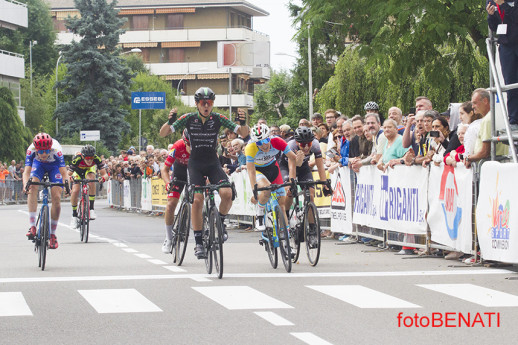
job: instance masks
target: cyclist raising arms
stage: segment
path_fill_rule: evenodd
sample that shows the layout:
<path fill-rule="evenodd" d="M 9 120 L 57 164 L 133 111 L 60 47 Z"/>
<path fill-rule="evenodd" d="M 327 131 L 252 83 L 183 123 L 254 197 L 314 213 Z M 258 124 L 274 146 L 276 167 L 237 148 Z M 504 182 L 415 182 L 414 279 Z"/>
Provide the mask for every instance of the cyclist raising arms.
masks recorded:
<path fill-rule="evenodd" d="M 82 148 L 80 153 L 73 157 L 73 158 L 68 170 L 72 171 L 71 179 L 95 179 L 97 170 L 98 168 L 101 175 L 100 181 L 104 182 L 109 178 L 107 174 L 105 165 L 103 164 L 101 160 L 96 154 L 96 149 L 91 145 L 87 145 Z M 80 222 L 77 211 L 78 196 L 80 191 L 80 184 L 73 184 L 72 188 L 71 199 L 72 211 L 73 213 L 70 227 L 77 228 Z M 90 220 L 96 219 L 96 215 L 94 211 L 94 207 L 96 188 L 95 184 L 93 182 L 89 184 L 89 194 Z"/>
<path fill-rule="evenodd" d="M 295 178 L 295 155 L 282 138 L 278 137 L 270 138 L 270 128 L 265 124 L 257 124 L 252 129 L 250 134 L 251 138 L 251 142 L 245 147 L 246 163 L 251 186 L 253 187 L 257 184 L 259 188 L 267 187 L 271 184 L 283 184 L 282 176 L 276 159 L 276 155 L 281 152 L 286 156 L 289 167 L 289 177 Z M 257 217 L 256 222 L 256 229 L 260 231 L 264 231 L 266 227 L 264 221 L 265 207 L 270 195 L 270 191 L 260 191 L 258 195 L 254 195 L 254 199 L 258 199 L 257 204 L 256 213 Z M 284 188 L 280 188 L 277 192 L 280 206 L 284 210 L 285 201 L 284 200 L 286 194 Z"/>
<path fill-rule="evenodd" d="M 323 159 L 318 140 L 314 136 L 313 132 L 308 127 L 298 127 L 295 131 L 293 139 L 289 141 L 287 145 L 295 154 L 297 158 L 296 176 L 298 181 L 305 182 L 309 182 L 313 181 L 313 177 L 311 169 L 309 166 L 308 161 L 313 153 L 315 156 L 315 161 L 320 180 L 322 181 L 326 181 L 326 176 Z M 280 168 L 284 182 L 291 177 L 291 169 L 289 169 L 289 157 L 285 155 L 281 156 Z M 289 210 L 293 202 L 292 192 L 286 198 L 285 210 Z M 324 195 L 331 195 L 330 186 L 324 185 Z M 315 191 L 312 187 L 310 190 L 311 200 L 312 202 L 314 199 Z"/>
<path fill-rule="evenodd" d="M 39 133 L 34 137 L 33 142 L 27 150 L 25 162 L 25 169 L 23 175 L 23 184 L 26 185 L 30 177 L 35 182 L 40 182 L 45 174 L 48 173 L 49 181 L 53 183 L 68 183 L 68 173 L 66 169 L 61 146 L 58 141 L 54 140 L 47 133 Z M 51 199 L 52 203 L 51 212 L 51 223 L 49 248 L 54 249 L 58 248 L 58 242 L 55 234 L 59 219 L 61 209 L 60 201 L 61 197 L 62 187 L 55 186 L 51 188 Z M 36 235 L 37 196 L 38 190 L 38 185 L 31 185 L 29 191 L 27 200 L 29 215 L 30 229 L 26 235 L 31 241 Z M 69 192 L 67 186 L 67 193 Z"/>
<path fill-rule="evenodd" d="M 180 181 L 187 181 L 187 166 L 191 152 L 191 148 L 187 129 L 185 129 L 182 138 L 174 143 L 169 153 L 161 172 L 161 176 L 165 184 L 168 193 L 167 197 L 168 199 L 165 212 L 165 218 L 166 238 L 163 244 L 162 249 L 163 253 L 171 253 L 172 249 L 172 231 L 173 227 L 175 210 L 184 187 L 184 183 L 174 183 L 171 190 L 169 187 L 171 181 L 169 173 L 172 166 L 173 168 L 173 174 L 176 179 Z"/>
<path fill-rule="evenodd" d="M 191 153 L 188 165 L 188 182 L 196 186 L 203 186 L 206 182 L 205 176 L 209 178 L 210 184 L 219 184 L 226 183 L 230 187 L 229 181 L 220 164 L 217 154 L 216 148 L 219 132 L 222 125 L 244 137 L 248 135 L 249 129 L 246 125 L 246 119 L 240 118 L 240 125 L 236 124 L 221 114 L 212 112 L 215 95 L 209 87 L 201 87 L 194 95 L 197 111 L 192 113 L 185 114 L 175 121 L 174 112 L 170 113 L 169 121 L 161 127 L 159 135 L 163 137 L 178 130 L 187 129 L 191 145 Z M 196 244 L 195 254 L 198 259 L 206 258 L 206 254 L 202 244 L 202 211 L 204 198 L 201 192 L 196 192 L 192 207 L 192 225 Z M 232 205 L 232 193 L 231 188 L 223 188 L 218 191 L 221 198 L 219 213 L 223 224 L 226 216 Z M 226 230 L 224 230 L 224 241 L 228 238 Z"/>

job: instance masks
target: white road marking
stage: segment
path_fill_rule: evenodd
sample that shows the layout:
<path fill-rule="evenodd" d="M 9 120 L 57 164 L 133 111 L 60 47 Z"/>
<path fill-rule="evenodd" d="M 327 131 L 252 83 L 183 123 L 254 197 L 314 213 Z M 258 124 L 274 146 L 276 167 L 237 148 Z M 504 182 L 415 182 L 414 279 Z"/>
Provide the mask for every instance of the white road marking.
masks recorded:
<path fill-rule="evenodd" d="M 22 292 L 0 292 L 0 316 L 31 316 L 33 315 L 24 298 Z"/>
<path fill-rule="evenodd" d="M 186 270 L 180 267 L 176 266 L 162 266 L 165 268 L 173 272 L 186 272 Z"/>
<path fill-rule="evenodd" d="M 122 250 L 129 253 L 137 253 L 138 251 L 134 249 L 130 248 L 123 248 Z"/>
<path fill-rule="evenodd" d="M 104 289 L 100 290 L 77 290 L 98 313 L 127 313 L 150 312 L 161 312 L 161 309 L 146 298 L 135 289 Z"/>
<path fill-rule="evenodd" d="M 314 345 L 332 345 L 332 343 L 326 341 L 310 332 L 292 332 L 290 334 L 307 344 Z"/>
<path fill-rule="evenodd" d="M 246 279 L 253 278 L 302 278 L 339 277 L 368 277 L 421 276 L 439 276 L 443 275 L 448 276 L 461 275 L 483 275 L 504 274 L 517 276 L 516 273 L 508 270 L 500 269 L 484 269 L 478 270 L 441 271 L 395 272 L 346 272 L 312 273 L 291 273 L 287 274 L 281 273 L 225 273 L 225 278 L 242 278 Z M 43 282 L 90 281 L 145 280 L 156 279 L 154 280 L 171 279 L 202 279 L 213 278 L 215 277 L 207 274 L 183 274 L 167 275 L 132 275 L 110 276 L 84 276 L 62 277 L 30 277 L 0 278 L 0 283 L 20 283 Z"/>
<path fill-rule="evenodd" d="M 257 315 L 267 321 L 276 326 L 290 326 L 294 325 L 293 323 L 273 312 L 253 312 Z"/>
<path fill-rule="evenodd" d="M 422 308 L 419 306 L 414 304 L 384 293 L 359 285 L 316 285 L 312 286 L 306 286 L 312 289 L 321 292 L 325 294 L 361 308 L 395 308 L 399 309 L 404 308 Z"/>
<path fill-rule="evenodd" d="M 161 260 L 157 259 L 148 259 L 147 261 L 154 264 L 159 265 L 163 265 L 167 264 L 167 263 Z"/>
<path fill-rule="evenodd" d="M 140 254 L 133 254 L 136 256 L 140 258 L 147 259 L 153 258 L 149 255 L 145 254 L 142 253 L 138 253 Z"/>
<path fill-rule="evenodd" d="M 193 289 L 197 291 L 230 310 L 259 309 L 269 309 L 292 308 L 293 307 L 248 286 L 218 286 L 214 287 L 193 287 Z"/>
<path fill-rule="evenodd" d="M 487 288 L 471 284 L 415 284 L 418 286 L 445 294 L 480 305 L 487 307 L 514 307 L 518 306 L 518 296 Z"/>
<path fill-rule="evenodd" d="M 113 242 L 115 243 L 111 243 L 115 246 L 121 248 L 126 248 L 127 246 L 128 245 L 118 242 Z"/>

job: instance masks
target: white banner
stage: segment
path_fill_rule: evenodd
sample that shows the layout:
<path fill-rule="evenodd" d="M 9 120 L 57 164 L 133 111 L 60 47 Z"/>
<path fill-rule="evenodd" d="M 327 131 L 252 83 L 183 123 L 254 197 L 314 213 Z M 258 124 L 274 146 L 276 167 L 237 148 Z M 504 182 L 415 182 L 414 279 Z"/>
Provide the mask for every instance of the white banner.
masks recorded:
<path fill-rule="evenodd" d="M 333 195 L 331 201 L 330 213 L 331 215 L 331 229 L 339 229 L 339 232 L 347 234 L 353 234 L 352 217 L 352 211 L 351 184 L 350 169 L 347 167 L 342 167 L 335 170 L 331 176 L 331 184 L 333 191 Z"/>
<path fill-rule="evenodd" d="M 518 217 L 517 212 L 518 198 L 516 178 L 518 169 L 518 164 L 507 163 L 503 164 L 496 162 L 487 162 L 482 165 L 480 180 L 480 189 L 476 211 L 477 231 L 482 257 L 486 260 L 493 260 L 511 263 L 518 263 Z"/>
<path fill-rule="evenodd" d="M 431 237 L 432 241 L 445 245 L 465 253 L 472 253 L 472 192 L 473 174 L 471 169 L 466 169 L 462 163 L 456 168 L 442 164 L 439 168 L 432 164 L 430 171 L 428 194 L 429 209 L 427 218 L 431 233 Z"/>
<path fill-rule="evenodd" d="M 357 177 L 353 215 L 353 223 L 381 229 L 413 234 L 426 234 L 427 226 L 425 216 L 427 208 L 428 169 L 417 166 L 409 167 L 397 165 L 394 169 L 389 168 L 385 174 L 373 166 L 362 167 Z"/>
<path fill-rule="evenodd" d="M 109 180 L 105 182 L 105 186 L 107 193 L 107 197 L 108 205 L 111 206 L 112 206 L 113 202 L 112 197 L 112 182 L 113 181 Z"/>
<path fill-rule="evenodd" d="M 238 215 L 249 216 L 255 216 L 256 210 L 255 205 L 250 202 L 251 198 L 253 195 L 253 191 L 250 184 L 247 171 L 243 170 L 239 172 L 234 172 L 230 177 L 230 181 L 234 182 L 236 191 L 236 197 L 228 214 Z"/>
<path fill-rule="evenodd" d="M 152 211 L 152 187 L 151 180 L 142 177 L 141 182 L 142 180 L 141 186 L 142 184 L 141 197 L 141 206 L 142 210 L 147 211 Z"/>
<path fill-rule="evenodd" d="M 131 200 L 130 185 L 130 181 L 128 180 L 124 180 L 123 185 L 123 193 L 124 191 L 123 198 L 123 205 L 120 205 L 127 209 L 131 208 Z"/>

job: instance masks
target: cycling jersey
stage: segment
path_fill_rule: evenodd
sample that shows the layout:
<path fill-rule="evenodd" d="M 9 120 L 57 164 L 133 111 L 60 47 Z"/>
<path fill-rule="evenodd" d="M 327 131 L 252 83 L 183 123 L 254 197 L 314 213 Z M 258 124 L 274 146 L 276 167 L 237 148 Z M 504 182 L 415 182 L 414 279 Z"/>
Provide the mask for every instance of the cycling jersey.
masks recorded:
<path fill-rule="evenodd" d="M 63 182 L 61 173 L 59 172 L 59 168 L 66 166 L 64 160 L 61 146 L 57 140 L 53 139 L 52 147 L 49 155 L 46 160 L 42 160 L 37 153 L 38 151 L 32 143 L 27 150 L 25 164 L 26 167 L 31 167 L 31 172 L 30 177 L 36 177 L 41 181 L 46 173 L 48 174 L 50 182 L 57 183 Z"/>
<path fill-rule="evenodd" d="M 174 164 L 173 163 L 177 162 L 182 165 L 187 165 L 190 155 L 187 151 L 185 143 L 183 139 L 180 139 L 174 143 L 171 149 L 165 162 L 166 166 L 170 167 Z"/>
<path fill-rule="evenodd" d="M 319 143 L 317 139 L 312 140 L 311 148 L 308 154 L 305 154 L 302 165 L 299 167 L 297 167 L 297 170 L 304 167 L 309 167 L 308 162 L 312 154 L 315 154 L 315 159 L 323 157 L 322 155 Z M 291 150 L 295 153 L 300 150 L 296 140 L 290 140 L 287 145 Z M 288 158 L 285 154 L 281 156 L 281 161 L 280 163 L 281 167 L 288 167 Z"/>
<path fill-rule="evenodd" d="M 256 167 L 264 167 L 270 165 L 276 161 L 276 155 L 280 152 L 286 154 L 292 150 L 288 146 L 284 140 L 278 137 L 273 137 L 270 141 L 270 149 L 266 152 L 262 151 L 255 142 L 248 143 L 246 147 L 245 146 L 246 163 L 254 163 Z"/>
<path fill-rule="evenodd" d="M 211 112 L 204 124 L 198 112 L 193 112 L 182 116 L 170 126 L 170 127 L 173 132 L 186 128 L 189 135 L 191 147 L 191 156 L 195 158 L 199 157 L 205 159 L 208 155 L 216 157 L 217 153 L 216 149 L 218 136 L 221 126 L 225 127 L 235 132 L 241 127 L 236 124 L 223 115 L 218 113 Z"/>
<path fill-rule="evenodd" d="M 91 164 L 88 164 L 82 155 L 81 156 L 80 154 L 75 156 L 72 160 L 71 164 L 69 165 L 69 169 L 80 174 L 84 173 L 87 170 L 91 170 L 94 166 L 98 168 L 96 169 L 102 170 L 100 169 L 105 169 L 106 166 L 102 163 L 101 159 L 96 154 L 94 157 Z"/>

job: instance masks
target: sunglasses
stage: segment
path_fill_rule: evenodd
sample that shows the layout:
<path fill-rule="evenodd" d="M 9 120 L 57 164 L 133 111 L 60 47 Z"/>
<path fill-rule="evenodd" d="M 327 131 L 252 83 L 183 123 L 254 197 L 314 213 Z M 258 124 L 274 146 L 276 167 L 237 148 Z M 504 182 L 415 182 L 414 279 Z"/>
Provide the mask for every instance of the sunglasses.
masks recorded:
<path fill-rule="evenodd" d="M 50 151 L 52 150 L 48 149 L 46 150 L 38 150 L 38 154 L 50 154 Z"/>
<path fill-rule="evenodd" d="M 302 142 L 298 142 L 298 144 L 302 147 L 307 147 L 313 144 L 311 143 L 313 142 L 304 142 L 306 143 Z"/>
<path fill-rule="evenodd" d="M 92 156 L 85 156 L 84 159 L 87 160 L 92 160 L 95 158 Z"/>
<path fill-rule="evenodd" d="M 214 102 L 213 100 L 200 100 L 200 104 L 203 106 L 209 105 L 207 106 L 212 106 Z"/>
<path fill-rule="evenodd" d="M 260 140 L 256 142 L 257 146 L 261 146 L 265 144 L 270 143 L 270 138 L 267 138 Z"/>

